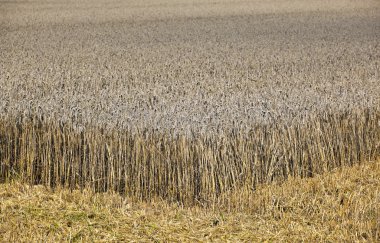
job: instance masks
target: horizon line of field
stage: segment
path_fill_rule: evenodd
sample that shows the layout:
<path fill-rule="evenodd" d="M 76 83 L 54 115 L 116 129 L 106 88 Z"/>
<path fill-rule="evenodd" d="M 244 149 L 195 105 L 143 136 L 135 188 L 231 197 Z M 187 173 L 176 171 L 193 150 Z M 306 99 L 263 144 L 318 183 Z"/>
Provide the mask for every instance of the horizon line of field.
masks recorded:
<path fill-rule="evenodd" d="M 37 118 L 21 123 L 14 119 L 0 119 L 0 183 L 15 179 L 32 184 L 42 184 L 52 188 L 59 187 L 74 189 L 89 188 L 96 192 L 115 191 L 135 200 L 148 201 L 158 198 L 186 205 L 228 204 L 228 195 L 238 191 L 248 194 L 252 193 L 259 184 L 283 181 L 290 177 L 307 177 L 326 172 L 342 166 L 349 166 L 366 161 L 372 161 L 380 157 L 380 113 L 378 109 L 359 109 L 355 111 L 339 113 L 322 113 L 317 117 L 302 124 L 288 124 L 276 123 L 253 127 L 251 131 L 244 134 L 234 131 L 213 136 L 201 135 L 191 138 L 181 135 L 174 136 L 149 130 L 138 133 L 117 130 L 89 129 L 79 132 L 70 125 L 43 121 Z"/>

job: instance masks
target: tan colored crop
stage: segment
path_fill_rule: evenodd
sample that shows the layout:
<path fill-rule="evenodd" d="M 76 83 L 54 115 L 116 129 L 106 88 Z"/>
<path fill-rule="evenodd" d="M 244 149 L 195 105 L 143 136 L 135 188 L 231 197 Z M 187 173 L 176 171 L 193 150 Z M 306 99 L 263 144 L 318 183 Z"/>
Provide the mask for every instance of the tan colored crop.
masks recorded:
<path fill-rule="evenodd" d="M 51 187 L 84 188 L 88 187 L 96 191 L 116 191 L 138 200 L 150 200 L 156 198 L 166 199 L 188 205 L 198 204 L 207 205 L 228 203 L 229 197 L 219 198 L 237 190 L 244 190 L 248 193 L 254 191 L 258 184 L 284 180 L 289 177 L 307 177 L 328 171 L 341 166 L 348 166 L 368 160 L 376 159 L 380 154 L 380 113 L 364 110 L 357 113 L 335 114 L 322 114 L 315 119 L 301 124 L 292 125 L 286 124 L 259 125 L 246 133 L 242 133 L 237 130 L 222 131 L 218 134 L 189 137 L 162 133 L 152 130 L 146 130 L 133 134 L 128 131 L 97 128 L 89 128 L 81 132 L 75 131 L 71 126 L 42 122 L 37 119 L 28 123 L 6 120 L 0 122 L 0 159 L 2 163 L 0 169 L 0 177 L 3 181 L 16 177 L 31 184 L 44 184 Z"/>
<path fill-rule="evenodd" d="M 188 205 L 229 205 L 230 193 L 240 190 L 251 193 L 261 183 L 286 180 L 289 176 L 307 177 L 343 166 L 370 160 L 379 156 L 380 60 L 379 5 L 377 1 L 320 0 L 242 1 L 132 1 L 0 1 L 0 180 L 7 181 L 16 177 L 31 184 L 44 184 L 52 187 L 89 188 L 95 191 L 117 191 L 139 201 L 159 198 Z"/>

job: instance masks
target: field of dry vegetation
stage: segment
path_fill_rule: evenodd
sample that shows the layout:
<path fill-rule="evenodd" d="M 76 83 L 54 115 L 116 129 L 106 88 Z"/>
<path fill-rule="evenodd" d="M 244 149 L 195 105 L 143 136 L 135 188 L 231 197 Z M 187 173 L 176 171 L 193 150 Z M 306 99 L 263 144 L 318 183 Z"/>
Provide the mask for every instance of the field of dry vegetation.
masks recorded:
<path fill-rule="evenodd" d="M 66 189 L 58 188 L 54 191 L 42 186 L 29 186 L 18 183 L 0 184 L 0 242 L 111 242 L 278 242 L 379 242 L 380 235 L 380 161 L 373 162 L 346 168 L 340 168 L 326 175 L 318 175 L 313 178 L 301 179 L 292 178 L 281 185 L 272 184 L 259 186 L 254 194 L 248 199 L 249 209 L 243 210 L 239 207 L 226 209 L 205 210 L 199 207 L 186 208 L 162 201 L 148 203 L 135 203 L 115 193 L 96 193 L 86 190 L 82 192 L 78 190 L 70 191 Z"/>
<path fill-rule="evenodd" d="M 5 190 L 11 190 L 11 181 L 61 190 L 78 190 L 90 193 L 115 192 L 133 202 L 162 202 L 184 206 L 251 213 L 260 201 L 255 202 L 259 188 L 264 184 L 280 184 L 298 178 L 313 177 L 345 167 L 374 163 L 380 156 L 380 2 L 376 0 L 353 1 L 349 0 L 254 0 L 250 1 L 234 0 L 156 0 L 110 0 L 34 0 L 18 1 L 0 0 L 0 181 Z M 343 226 L 342 237 L 351 240 L 379 239 L 378 223 L 371 226 L 358 226 L 365 234 L 351 235 L 348 225 Z M 375 204 L 380 192 L 375 189 L 366 202 Z M 335 240 L 324 234 L 310 238 Z M 364 187 L 369 190 L 374 184 L 368 181 Z M 358 211 L 356 219 L 361 220 L 364 216 Z"/>

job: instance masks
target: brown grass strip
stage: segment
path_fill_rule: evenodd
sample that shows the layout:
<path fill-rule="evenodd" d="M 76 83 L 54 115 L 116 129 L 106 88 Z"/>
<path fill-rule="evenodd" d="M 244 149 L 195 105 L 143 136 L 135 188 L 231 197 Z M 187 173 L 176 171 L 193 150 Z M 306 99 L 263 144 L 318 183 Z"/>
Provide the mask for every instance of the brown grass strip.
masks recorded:
<path fill-rule="evenodd" d="M 20 242 L 41 241 L 54 242 L 58 241 L 85 242 L 93 241 L 164 242 L 179 242 L 232 241 L 274 241 L 341 242 L 366 241 L 375 242 L 380 240 L 380 160 L 350 167 L 338 168 L 333 172 L 305 179 L 291 178 L 281 185 L 265 185 L 258 187 L 256 192 L 248 198 L 246 194 L 230 199 L 244 201 L 245 209 L 238 208 L 207 210 L 198 207 L 186 208 L 160 201 L 154 201 L 149 204 L 135 203 L 115 193 L 94 193 L 88 190 L 83 191 L 62 189 L 52 190 L 43 186 L 30 186 L 16 182 L 0 185 L 0 241 L 5 242 L 16 241 Z"/>

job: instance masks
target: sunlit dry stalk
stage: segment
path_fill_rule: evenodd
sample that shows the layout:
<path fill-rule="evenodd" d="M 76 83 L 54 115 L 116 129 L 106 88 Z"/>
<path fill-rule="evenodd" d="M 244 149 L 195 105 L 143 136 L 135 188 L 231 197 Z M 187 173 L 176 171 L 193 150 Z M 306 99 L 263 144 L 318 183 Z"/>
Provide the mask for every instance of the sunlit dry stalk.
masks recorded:
<path fill-rule="evenodd" d="M 225 131 L 218 135 L 199 135 L 192 137 L 146 130 L 135 133 L 124 130 L 109 131 L 101 128 L 89 128 L 80 132 L 70 126 L 44 121 L 34 117 L 29 123 L 14 119 L 0 120 L 0 177 L 2 182 L 16 177 L 31 184 L 42 184 L 53 187 L 60 186 L 71 188 L 91 188 L 95 191 L 116 191 L 138 200 L 150 201 L 154 198 L 160 198 L 189 205 L 196 204 L 207 205 L 229 201 L 228 193 L 246 188 L 246 194 L 254 191 L 258 184 L 276 181 L 283 181 L 289 177 L 308 177 L 337 168 L 375 159 L 380 153 L 380 113 L 376 110 L 364 110 L 350 113 L 324 114 L 302 124 L 285 124 L 258 125 L 249 132 Z"/>

